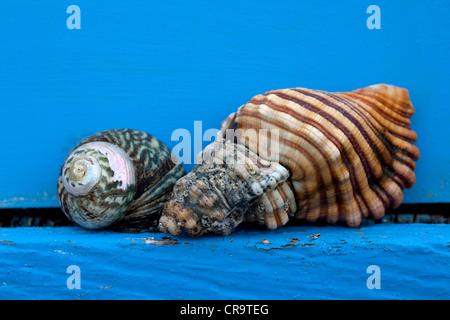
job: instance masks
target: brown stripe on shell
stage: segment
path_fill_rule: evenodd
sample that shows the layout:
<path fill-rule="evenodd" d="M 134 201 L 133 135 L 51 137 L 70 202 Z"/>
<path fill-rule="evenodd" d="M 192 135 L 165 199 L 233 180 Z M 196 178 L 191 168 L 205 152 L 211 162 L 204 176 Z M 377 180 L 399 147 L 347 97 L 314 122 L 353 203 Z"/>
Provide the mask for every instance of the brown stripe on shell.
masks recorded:
<path fill-rule="evenodd" d="M 403 187 L 411 188 L 415 181 L 415 162 L 420 156 L 419 149 L 412 143 L 418 139 L 416 133 L 410 129 L 410 118 L 414 111 L 407 90 L 389 85 L 377 85 L 345 93 L 329 93 L 322 91 L 299 88 L 270 91 L 255 97 L 224 121 L 221 128 L 254 129 L 280 129 L 280 163 L 289 168 L 291 172 L 291 180 L 297 200 L 297 210 L 296 217 L 312 220 L 326 217 L 329 222 L 336 222 L 339 213 L 339 220 L 344 220 L 351 226 L 359 225 L 362 217 L 371 216 L 376 219 L 384 215 L 385 208 L 398 206 L 403 198 Z"/>
<path fill-rule="evenodd" d="M 304 209 L 298 212 L 297 215 L 302 218 L 302 212 L 309 214 L 305 217 L 309 220 L 315 220 L 317 215 L 321 216 L 325 216 L 324 206 L 319 205 L 328 199 L 332 199 L 335 194 L 333 188 L 319 190 L 314 187 L 324 185 L 333 181 L 333 173 L 328 162 L 324 161 L 322 166 L 319 165 L 319 161 L 314 160 L 312 155 L 316 153 L 316 157 L 321 156 L 324 160 L 326 157 L 324 149 L 314 143 L 307 135 L 302 138 L 303 145 L 299 145 L 294 142 L 291 136 L 285 136 L 289 134 L 295 135 L 295 132 L 286 127 L 283 127 L 283 136 L 279 137 L 281 146 L 291 148 L 286 151 L 280 150 L 280 156 L 284 161 L 285 165 L 289 167 L 293 175 L 292 179 L 297 181 L 304 180 L 303 185 L 302 192 L 298 194 L 297 201 L 297 206 Z M 275 120 L 269 120 L 258 115 L 252 115 L 259 119 L 261 127 L 277 125 Z M 316 203 L 311 205 L 312 199 L 308 196 L 312 194 L 320 194 L 320 201 L 315 197 Z M 318 181 L 305 181 L 309 177 Z M 291 157 L 292 153 L 288 150 L 295 150 L 296 153 Z M 326 191 L 332 192 L 332 195 L 326 195 Z M 308 119 L 304 119 L 304 123 L 308 123 Z M 339 201 L 333 200 L 334 203 L 339 203 Z M 271 103 L 266 101 L 267 104 L 271 105 Z M 305 208 L 312 208 L 306 211 Z M 242 114 L 244 117 L 245 110 Z"/>
<path fill-rule="evenodd" d="M 292 201 L 294 198 L 292 185 L 291 185 L 290 181 L 286 181 L 276 186 L 276 188 L 270 192 L 266 193 L 258 199 L 256 203 L 249 209 L 245 221 L 257 221 L 259 224 L 264 225 L 269 229 L 275 229 L 286 224 L 291 216 L 293 216 L 297 209 L 295 201 Z"/>
<path fill-rule="evenodd" d="M 309 220 L 313 220 L 317 219 L 318 211 L 323 208 L 323 202 L 321 206 L 320 200 L 316 191 L 320 184 L 316 184 L 309 190 L 301 190 L 300 194 L 297 199 L 307 198 L 307 201 L 299 202 L 297 204 L 299 211 L 296 215 L 300 218 L 305 218 Z M 300 121 L 304 125 L 309 124 L 319 131 L 323 131 L 321 125 L 307 118 L 307 114 L 303 114 L 295 110 L 299 105 L 293 104 L 294 109 L 290 109 L 287 104 L 283 105 L 283 101 L 279 98 L 272 96 L 268 98 L 264 96 L 258 96 L 259 98 L 263 98 L 265 105 L 275 108 L 281 112 L 288 114 Z M 347 180 L 344 182 L 336 185 L 338 188 L 336 194 L 338 198 L 334 201 L 339 207 L 353 207 L 353 211 L 357 210 L 356 203 L 352 197 L 345 201 L 339 197 L 342 195 L 348 194 L 348 190 L 352 190 L 352 186 L 351 181 Z M 319 169 L 315 173 L 311 172 L 308 176 L 314 178 L 321 175 L 320 174 L 328 164 L 326 160 L 319 162 L 316 156 Z M 315 137 L 308 131 L 303 132 L 299 129 L 297 134 L 301 135 L 300 143 L 304 143 L 308 140 Z M 345 161 L 340 163 L 340 167 L 335 164 L 335 177 L 339 175 L 339 172 L 344 170 Z M 315 144 L 315 148 L 320 153 L 326 149 L 324 145 L 320 142 Z M 289 131 L 286 127 L 282 127 L 280 131 L 285 134 Z M 307 154 L 314 152 L 309 145 L 306 150 Z M 328 218 L 330 222 L 337 220 L 337 217 L 329 216 Z M 328 142 L 335 138 L 330 133 L 327 137 Z M 296 126 L 294 123 L 291 134 L 295 135 Z M 291 168 L 293 175 L 293 180 L 296 181 L 295 174 L 296 170 Z M 333 210 L 336 214 L 344 209 L 338 208 L 338 210 Z M 256 124 L 265 129 L 263 122 Z M 286 141 L 293 141 L 293 137 L 287 137 Z M 256 107 L 261 106 L 262 101 L 258 101 Z M 284 123 L 280 119 L 278 122 L 280 126 Z M 279 159 L 283 162 L 283 155 L 281 154 Z M 336 182 L 338 178 L 333 178 L 332 183 Z M 292 150 L 299 149 L 293 145 Z M 251 116 L 253 110 L 248 110 Z M 337 147 L 342 144 L 336 142 Z M 329 186 L 326 190 L 333 190 Z M 285 154 L 290 154 L 289 149 Z M 309 181 L 301 181 L 305 184 Z M 295 162 L 295 157 L 291 160 Z M 344 152 L 340 150 L 341 155 Z M 312 206 L 309 202 L 313 202 Z M 285 165 L 289 167 L 286 163 Z"/>
<path fill-rule="evenodd" d="M 339 124 L 338 128 L 347 135 L 347 137 L 360 159 L 368 179 L 368 185 L 370 186 L 375 184 L 371 178 L 380 179 L 380 183 L 383 182 L 386 176 L 392 178 L 393 175 L 390 169 L 392 166 L 392 157 L 384 158 L 385 165 L 380 165 L 383 161 L 380 153 L 375 147 L 377 139 L 373 140 L 373 137 L 368 137 L 369 130 L 365 131 L 363 123 L 359 122 L 359 118 L 356 113 L 357 107 L 349 108 L 344 108 L 329 99 L 322 97 L 323 93 L 322 91 L 316 91 L 312 93 L 308 90 L 294 89 L 294 90 L 311 97 L 341 113 L 344 116 L 337 119 L 348 120 L 350 121 L 345 125 L 337 121 L 335 122 Z M 346 163 L 351 176 L 352 185 L 358 188 L 362 184 L 355 184 L 354 174 L 352 175 L 354 164 L 344 160 L 344 163 Z M 352 130 L 353 128 L 348 127 L 348 123 L 356 126 L 356 130 Z M 373 161 L 374 157 L 378 157 L 378 161 Z M 357 199 L 355 195 L 359 193 L 354 191 L 355 199 Z M 388 199 L 390 194 L 386 193 Z M 331 93 L 328 97 L 332 98 Z M 370 166 L 371 163 L 375 166 Z M 362 137 L 359 136 L 360 133 Z"/>

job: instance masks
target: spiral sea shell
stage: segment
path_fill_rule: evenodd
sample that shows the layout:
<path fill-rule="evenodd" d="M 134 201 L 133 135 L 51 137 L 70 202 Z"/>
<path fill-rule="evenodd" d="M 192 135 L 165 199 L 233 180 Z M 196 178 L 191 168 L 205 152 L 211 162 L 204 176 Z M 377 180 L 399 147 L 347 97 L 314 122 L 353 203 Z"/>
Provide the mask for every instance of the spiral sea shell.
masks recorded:
<path fill-rule="evenodd" d="M 172 161 L 170 149 L 156 138 L 146 133 L 130 129 L 116 129 L 101 132 L 93 135 L 80 142 L 68 155 L 61 169 L 58 181 L 58 197 L 62 210 L 70 220 L 88 229 L 110 228 L 118 231 L 137 232 L 156 230 L 163 205 L 169 198 L 176 181 L 186 174 L 181 164 L 177 164 Z"/>
<path fill-rule="evenodd" d="M 417 135 L 410 127 L 410 118 L 414 112 L 407 90 L 391 85 L 380 84 L 347 92 L 332 93 L 302 88 L 275 90 L 256 96 L 223 121 L 220 138 L 204 149 L 198 158 L 205 160 L 176 183 L 171 200 L 165 206 L 160 222 L 160 230 L 174 234 L 185 232 L 194 237 L 207 233 L 229 234 L 242 221 L 255 220 L 272 230 L 283 225 L 292 217 L 309 221 L 324 220 L 330 223 L 342 221 L 350 227 L 358 227 L 364 217 L 380 219 L 388 207 L 397 207 L 403 199 L 403 189 L 412 187 L 415 182 L 415 162 L 420 156 L 418 148 L 413 144 L 417 139 Z"/>

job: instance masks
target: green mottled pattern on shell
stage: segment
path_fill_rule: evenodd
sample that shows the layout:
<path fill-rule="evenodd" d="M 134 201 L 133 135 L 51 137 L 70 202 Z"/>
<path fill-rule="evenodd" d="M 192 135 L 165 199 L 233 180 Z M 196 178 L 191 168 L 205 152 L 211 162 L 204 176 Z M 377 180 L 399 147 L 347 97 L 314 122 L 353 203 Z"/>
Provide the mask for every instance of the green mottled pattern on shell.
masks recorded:
<path fill-rule="evenodd" d="M 69 181 L 67 172 L 62 172 L 59 179 L 58 187 L 58 191 L 63 210 L 71 220 L 88 228 L 94 228 L 105 227 L 110 225 L 117 220 L 118 214 L 123 215 L 127 211 L 133 200 L 137 184 L 133 183 L 124 188 L 118 188 L 119 181 L 113 181 L 114 171 L 110 169 L 109 161 L 107 156 L 96 149 L 84 148 L 73 153 L 66 162 L 65 171 L 68 171 L 71 163 L 78 156 L 90 156 L 96 159 L 102 169 L 100 179 L 94 189 L 85 196 L 76 197 L 65 191 L 62 179 Z"/>
<path fill-rule="evenodd" d="M 118 231 L 131 232 L 153 231 L 157 229 L 158 222 L 163 206 L 170 196 L 174 185 L 177 180 L 186 174 L 184 169 L 181 164 L 177 164 L 172 161 L 170 149 L 163 143 L 151 135 L 144 132 L 131 129 L 115 129 L 97 133 L 80 142 L 75 149 L 81 145 L 89 142 L 100 141 L 107 142 L 119 146 L 130 158 L 134 166 L 136 177 L 136 184 L 131 203 L 121 219 L 112 224 L 110 228 Z M 62 185 L 60 176 L 58 187 L 58 191 L 60 203 L 63 210 L 71 220 L 70 213 L 74 197 L 67 193 Z M 100 182 L 97 187 L 99 194 L 103 187 Z M 95 202 L 90 206 L 96 206 Z"/>

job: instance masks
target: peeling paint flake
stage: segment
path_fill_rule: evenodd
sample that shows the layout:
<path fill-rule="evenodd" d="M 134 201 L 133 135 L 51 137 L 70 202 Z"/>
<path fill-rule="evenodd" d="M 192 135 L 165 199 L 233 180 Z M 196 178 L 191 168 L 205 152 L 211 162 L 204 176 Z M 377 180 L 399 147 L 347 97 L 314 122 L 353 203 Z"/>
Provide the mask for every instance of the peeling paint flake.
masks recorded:
<path fill-rule="evenodd" d="M 0 244 L 7 245 L 7 246 L 14 245 L 14 246 L 18 244 L 12 241 L 6 240 L 1 240 L 0 238 Z"/>

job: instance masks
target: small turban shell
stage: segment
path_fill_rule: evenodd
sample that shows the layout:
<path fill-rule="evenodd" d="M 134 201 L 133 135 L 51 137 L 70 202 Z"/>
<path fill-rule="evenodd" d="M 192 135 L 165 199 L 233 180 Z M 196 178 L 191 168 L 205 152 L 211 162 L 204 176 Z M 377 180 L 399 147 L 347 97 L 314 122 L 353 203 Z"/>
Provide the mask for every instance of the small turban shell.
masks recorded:
<path fill-rule="evenodd" d="M 90 229 L 110 228 L 118 231 L 139 232 L 156 230 L 163 206 L 169 198 L 176 181 L 186 174 L 181 164 L 177 164 L 172 161 L 170 149 L 156 138 L 144 132 L 130 129 L 116 129 L 101 132 L 93 135 L 83 140 L 70 152 L 61 168 L 58 184 L 58 195 L 60 204 L 63 211 L 70 220 L 83 227 Z"/>
<path fill-rule="evenodd" d="M 333 93 L 302 88 L 275 90 L 256 96 L 223 121 L 220 136 L 228 143 L 239 146 L 249 167 L 259 167 L 258 163 L 266 163 L 271 172 L 265 172 L 257 179 L 261 184 L 277 171 L 287 172 L 288 178 L 276 179 L 264 188 L 257 188 L 252 179 L 252 170 L 243 170 L 235 165 L 231 166 L 212 160 L 201 163 L 176 184 L 171 200 L 166 204 L 160 222 L 160 230 L 176 234 L 184 232 L 192 236 L 198 236 L 204 233 L 228 234 L 242 221 L 257 221 L 272 230 L 283 225 L 291 218 L 312 221 L 323 220 L 332 224 L 340 221 L 351 227 L 359 226 L 363 218 L 379 219 L 384 216 L 386 208 L 399 206 L 403 198 L 403 189 L 412 187 L 415 182 L 415 162 L 421 154 L 414 144 L 418 137 L 411 127 L 410 117 L 415 113 L 407 90 L 391 85 L 380 84 L 347 92 Z M 231 195 L 227 187 L 206 190 L 202 185 L 217 181 L 213 185 L 229 183 L 220 176 L 232 175 L 241 195 L 233 195 L 244 201 L 228 199 Z M 208 158 L 209 149 L 218 149 L 219 139 L 204 150 L 200 157 Z M 229 223 L 230 218 L 238 210 L 242 212 L 235 223 Z M 225 226 L 217 228 L 223 221 Z"/>

